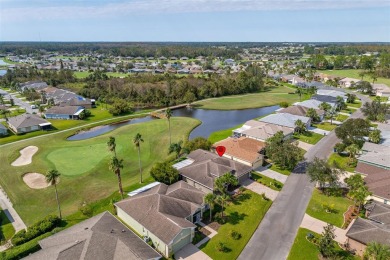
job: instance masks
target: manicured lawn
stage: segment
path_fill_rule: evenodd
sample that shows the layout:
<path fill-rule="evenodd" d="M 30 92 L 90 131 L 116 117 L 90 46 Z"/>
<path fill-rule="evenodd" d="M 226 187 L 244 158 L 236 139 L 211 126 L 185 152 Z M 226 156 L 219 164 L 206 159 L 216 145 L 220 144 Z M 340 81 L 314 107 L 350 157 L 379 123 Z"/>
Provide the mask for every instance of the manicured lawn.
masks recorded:
<path fill-rule="evenodd" d="M 353 103 L 346 103 L 347 107 L 360 108 L 362 106 L 362 102 L 356 102 L 356 101 Z"/>
<path fill-rule="evenodd" d="M 9 240 L 15 233 L 15 229 L 13 227 L 11 223 L 7 217 L 2 209 L 0 207 L 0 245 L 5 244 L 5 242 Z"/>
<path fill-rule="evenodd" d="M 386 102 L 390 99 L 387 97 L 380 97 L 380 101 L 382 102 Z M 372 100 L 376 100 L 377 98 L 377 96 L 370 96 L 368 97 Z"/>
<path fill-rule="evenodd" d="M 311 144 L 315 144 L 319 141 L 325 136 L 317 133 L 306 131 L 306 132 L 301 134 L 295 133 L 294 134 L 294 138 L 295 138 L 303 142 Z"/>
<path fill-rule="evenodd" d="M 320 122 L 322 123 L 314 124 L 312 126 L 323 130 L 330 131 L 331 131 L 337 127 L 337 125 L 333 124 L 332 124 L 329 122 Z"/>
<path fill-rule="evenodd" d="M 349 116 L 341 114 L 338 114 L 336 118 L 334 119 L 337 121 L 343 122 L 344 121 L 348 119 L 349 117 Z"/>
<path fill-rule="evenodd" d="M 208 139 L 213 144 L 217 142 L 227 138 L 233 134 L 232 132 L 233 130 L 241 127 L 243 125 L 241 124 L 234 127 L 227 129 L 214 132 L 211 134 L 210 135 Z"/>
<path fill-rule="evenodd" d="M 280 173 L 286 175 L 290 175 L 291 173 L 292 172 L 286 169 L 280 169 L 277 165 L 273 164 L 272 165 L 270 168 L 272 170 Z"/>
<path fill-rule="evenodd" d="M 280 182 L 274 179 L 272 179 L 266 176 L 259 173 L 252 172 L 251 175 L 253 179 L 262 184 L 274 190 L 279 191 L 283 188 L 283 184 Z"/>
<path fill-rule="evenodd" d="M 334 161 L 344 169 L 347 171 L 352 172 L 355 170 L 356 166 L 350 165 L 349 162 L 349 157 L 346 155 L 341 155 L 337 153 L 332 153 L 328 160 L 329 163 L 332 164 L 333 164 Z"/>
<path fill-rule="evenodd" d="M 293 245 L 290 251 L 289 255 L 287 259 L 289 260 L 314 259 L 318 259 L 319 251 L 317 246 L 313 243 L 309 242 L 306 238 L 307 234 L 310 233 L 314 235 L 314 236 L 318 238 L 321 237 L 317 234 L 307 229 L 301 228 L 299 228 L 298 232 Z"/>
<path fill-rule="evenodd" d="M 348 107 L 345 109 L 341 110 L 341 112 L 350 114 L 356 111 L 356 109 Z"/>
<path fill-rule="evenodd" d="M 261 196 L 251 191 L 247 190 L 233 202 L 228 205 L 225 211 L 228 218 L 227 223 L 222 225 L 218 230 L 218 234 L 201 247 L 202 250 L 213 259 L 236 259 L 244 248 L 261 221 L 272 203 L 269 199 L 268 201 L 263 200 Z M 228 252 L 219 252 L 216 247 L 220 241 L 229 249 Z M 239 232 L 242 237 L 238 240 L 234 240 L 229 233 L 233 230 Z"/>
<path fill-rule="evenodd" d="M 359 74 L 361 71 L 362 70 L 354 69 L 347 69 L 345 70 L 326 70 L 320 72 L 327 74 L 337 76 L 354 78 L 361 80 L 361 76 L 359 76 Z M 387 85 L 390 86 L 390 79 L 381 77 L 379 77 L 376 82 L 377 83 L 382 83 Z M 369 76 L 367 75 L 363 77 L 363 80 L 368 81 L 371 83 L 372 83 L 372 78 Z"/>
<path fill-rule="evenodd" d="M 327 196 L 323 194 L 316 188 L 313 193 L 310 201 L 306 211 L 307 214 L 313 217 L 341 228 L 344 222 L 343 214 L 347 211 L 348 207 L 354 203 L 345 197 Z M 334 209 L 333 213 L 327 213 L 323 206 L 325 202 L 328 205 L 333 205 Z"/>
<path fill-rule="evenodd" d="M 0 166 L 1 177 L 0 184 L 5 190 L 13 203 L 15 208 L 27 225 L 31 224 L 49 214 L 56 214 L 56 200 L 54 194 L 54 188 L 50 187 L 42 190 L 35 190 L 28 187 L 22 180 L 22 174 L 29 172 L 45 173 L 51 169 L 58 169 L 61 174 L 58 190 L 64 216 L 75 213 L 84 201 L 88 203 L 107 197 L 118 189 L 117 178 L 108 168 L 108 162 L 111 156 L 105 146 L 109 136 L 114 136 L 116 140 L 118 157 L 124 160 L 124 167 L 122 171 L 122 181 L 124 187 L 139 182 L 138 156 L 136 148 L 132 142 L 132 138 L 137 133 L 141 133 L 144 141 L 141 145 L 141 159 L 143 168 L 144 178 L 149 177 L 149 171 L 153 164 L 169 157 L 167 153 L 169 140 L 168 127 L 166 120 L 154 120 L 149 122 L 124 126 L 103 135 L 93 138 L 80 141 L 66 141 L 67 136 L 72 135 L 72 131 L 46 136 L 31 140 L 26 140 L 16 144 L 0 147 L 0 158 L 2 162 Z M 173 117 L 171 123 L 172 133 L 172 142 L 188 139 L 189 132 L 201 122 L 191 118 Z M 11 164 L 21 149 L 31 145 L 39 147 L 39 151 L 34 155 L 33 162 L 29 165 L 14 168 Z"/>
<path fill-rule="evenodd" d="M 74 75 L 75 77 L 80 79 L 88 77 L 91 73 L 86 71 L 82 71 L 84 72 L 74 72 Z M 104 74 L 106 74 L 110 77 L 110 76 L 115 77 L 125 77 L 129 75 L 128 73 L 122 73 L 112 72 L 108 72 Z"/>

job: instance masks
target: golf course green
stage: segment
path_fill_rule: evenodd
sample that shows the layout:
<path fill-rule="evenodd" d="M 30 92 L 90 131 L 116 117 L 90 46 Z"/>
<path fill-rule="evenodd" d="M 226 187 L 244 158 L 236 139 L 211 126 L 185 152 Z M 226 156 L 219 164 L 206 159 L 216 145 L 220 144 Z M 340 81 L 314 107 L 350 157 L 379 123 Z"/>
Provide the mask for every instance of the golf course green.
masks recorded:
<path fill-rule="evenodd" d="M 27 140 L 0 148 L 0 184 L 11 199 L 15 208 L 27 225 L 31 224 L 49 214 L 57 213 L 57 206 L 55 197 L 54 186 L 39 190 L 30 188 L 23 182 L 22 175 L 28 172 L 33 172 L 45 174 L 48 170 L 57 169 L 61 175 L 58 189 L 61 208 L 65 216 L 78 210 L 84 202 L 89 203 L 107 197 L 118 189 L 117 177 L 108 168 L 108 162 L 111 156 L 106 145 L 109 136 L 114 136 L 116 140 L 118 157 L 124 160 L 124 167 L 121 174 L 124 188 L 139 182 L 138 154 L 132 138 L 139 132 L 144 140 L 141 144 L 141 159 L 145 178 L 149 176 L 149 171 L 153 164 L 168 158 L 169 135 L 167 120 L 154 120 L 149 122 L 124 126 L 106 134 L 93 138 L 80 141 L 66 141 L 67 137 L 73 134 L 73 132 L 61 133 L 39 137 L 35 139 Z M 171 117 L 172 142 L 187 139 L 191 130 L 201 123 L 196 119 L 180 117 Z M 18 167 L 11 166 L 11 164 L 19 155 L 20 150 L 30 145 L 37 146 L 39 150 L 34 156 L 31 164 Z"/>

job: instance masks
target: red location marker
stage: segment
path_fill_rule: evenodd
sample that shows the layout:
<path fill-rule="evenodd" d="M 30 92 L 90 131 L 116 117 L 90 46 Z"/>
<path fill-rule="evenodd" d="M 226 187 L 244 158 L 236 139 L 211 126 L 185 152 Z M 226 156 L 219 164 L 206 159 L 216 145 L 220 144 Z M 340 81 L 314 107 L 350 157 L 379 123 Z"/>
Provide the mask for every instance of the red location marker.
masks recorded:
<path fill-rule="evenodd" d="M 223 156 L 224 152 L 225 154 L 226 148 L 227 147 L 221 146 L 217 146 L 216 149 L 217 152 L 220 157 Z"/>

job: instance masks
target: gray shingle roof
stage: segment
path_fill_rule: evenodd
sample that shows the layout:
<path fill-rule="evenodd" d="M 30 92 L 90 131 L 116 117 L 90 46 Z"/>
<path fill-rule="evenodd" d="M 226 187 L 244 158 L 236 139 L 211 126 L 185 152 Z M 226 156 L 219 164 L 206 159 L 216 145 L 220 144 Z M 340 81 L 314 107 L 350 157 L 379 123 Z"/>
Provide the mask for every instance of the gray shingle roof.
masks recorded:
<path fill-rule="evenodd" d="M 323 102 L 328 102 L 335 103 L 337 99 L 336 97 L 324 95 L 315 95 L 311 97 L 311 99 Z"/>
<path fill-rule="evenodd" d="M 55 106 L 50 108 L 44 113 L 47 114 L 56 114 L 69 115 L 73 115 L 80 110 L 84 109 L 83 108 L 79 106 Z"/>
<path fill-rule="evenodd" d="M 298 119 L 302 121 L 305 125 L 306 124 L 310 121 L 310 118 L 302 116 L 300 116 L 284 113 L 278 113 L 276 114 L 272 114 L 263 118 L 259 119 L 259 121 L 288 127 L 295 128 L 295 123 Z"/>
<path fill-rule="evenodd" d="M 389 225 L 376 223 L 376 222 L 367 219 L 363 219 L 359 217 L 354 222 L 346 234 L 346 236 L 366 245 L 371 242 L 377 242 L 386 245 L 390 245 L 390 232 Z"/>
<path fill-rule="evenodd" d="M 32 114 L 22 114 L 22 115 L 11 117 L 8 119 L 8 123 L 16 128 L 20 128 L 27 127 L 36 126 L 40 124 L 46 123 L 50 123 L 48 121 L 36 115 Z"/>
<path fill-rule="evenodd" d="M 297 105 L 293 105 L 295 106 L 292 106 L 279 110 L 278 113 L 284 113 L 301 116 L 306 116 L 307 112 L 309 109 L 308 107 Z M 321 116 L 322 115 L 326 112 L 324 111 L 319 109 L 315 109 L 317 113 L 317 115 Z"/>
<path fill-rule="evenodd" d="M 43 259 L 48 260 L 73 259 L 71 260 L 80 259 L 108 260 L 110 259 L 157 259 L 162 256 L 153 249 L 116 218 L 107 211 L 42 240 L 38 242 L 43 249 L 25 258 L 29 260 L 39 260 Z"/>
<path fill-rule="evenodd" d="M 300 102 L 294 104 L 297 105 L 298 105 L 310 108 L 320 109 L 319 108 L 322 102 L 318 100 L 316 100 L 310 99 L 312 100 L 307 100 Z M 328 104 L 332 106 L 332 108 L 335 107 L 335 103 L 333 102 L 327 102 Z"/>

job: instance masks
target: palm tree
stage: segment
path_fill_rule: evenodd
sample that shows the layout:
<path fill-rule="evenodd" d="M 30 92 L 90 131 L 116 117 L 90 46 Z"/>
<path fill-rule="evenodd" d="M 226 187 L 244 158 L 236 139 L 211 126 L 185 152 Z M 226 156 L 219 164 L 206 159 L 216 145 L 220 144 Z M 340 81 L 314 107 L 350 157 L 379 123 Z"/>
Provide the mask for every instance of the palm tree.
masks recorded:
<path fill-rule="evenodd" d="M 334 118 L 337 114 L 336 110 L 335 109 L 331 109 L 328 113 L 328 115 L 331 121 L 331 126 L 333 124 L 333 120 Z"/>
<path fill-rule="evenodd" d="M 117 175 L 118 180 L 119 192 L 121 195 L 122 199 L 124 198 L 123 193 L 123 191 L 121 179 L 121 170 L 123 167 L 123 160 L 121 159 L 119 159 L 115 156 L 113 156 L 110 161 L 109 164 L 109 169 L 116 175 Z"/>
<path fill-rule="evenodd" d="M 307 111 L 306 116 L 310 118 L 312 118 L 310 119 L 314 122 L 320 121 L 320 119 L 315 109 L 313 108 L 309 108 Z"/>
<path fill-rule="evenodd" d="M 56 170 L 51 170 L 49 171 L 48 171 L 45 177 L 46 177 L 46 182 L 51 185 L 54 185 L 55 189 L 56 197 L 56 199 L 58 207 L 59 215 L 60 219 L 62 219 L 61 208 L 60 209 L 60 204 L 58 196 L 57 186 L 56 186 L 58 182 L 58 177 L 59 179 L 60 173 Z"/>
<path fill-rule="evenodd" d="M 170 119 L 172 116 L 172 112 L 170 108 L 167 108 L 165 112 L 165 115 L 168 121 L 169 127 L 169 135 L 170 145 L 172 144 L 171 141 L 171 130 Z"/>
<path fill-rule="evenodd" d="M 299 133 L 300 134 L 305 132 L 306 130 L 306 126 L 299 118 L 297 121 L 296 119 L 295 126 L 296 126 L 295 131 Z"/>
<path fill-rule="evenodd" d="M 381 131 L 378 129 L 376 129 L 372 131 L 369 134 L 369 140 L 370 142 L 378 144 L 380 142 L 381 138 Z"/>
<path fill-rule="evenodd" d="M 216 196 L 212 193 L 208 193 L 204 198 L 204 203 L 208 204 L 209 205 L 210 213 L 210 223 L 212 220 L 212 211 L 214 207 L 216 199 Z"/>
<path fill-rule="evenodd" d="M 298 94 L 300 99 L 300 103 L 301 102 L 301 98 L 304 91 L 303 90 L 301 87 L 298 87 L 296 91 L 296 94 Z"/>
<path fill-rule="evenodd" d="M 344 100 L 341 96 L 337 96 L 336 99 L 336 101 L 337 109 L 340 110 L 344 109 L 346 106 Z"/>
<path fill-rule="evenodd" d="M 109 141 L 107 143 L 108 149 L 109 151 L 114 153 L 115 157 L 116 155 L 116 144 L 115 137 L 111 137 L 113 136 L 109 137 Z"/>
<path fill-rule="evenodd" d="M 170 154 L 174 152 L 176 153 L 176 158 L 180 158 L 179 157 L 183 148 L 182 145 L 183 141 L 179 141 L 178 143 L 172 143 L 169 148 L 168 154 Z"/>
<path fill-rule="evenodd" d="M 356 155 L 359 151 L 360 150 L 358 145 L 354 144 L 352 144 L 347 147 L 346 147 L 345 151 L 349 153 L 350 163 L 354 160 Z"/>
<path fill-rule="evenodd" d="M 390 248 L 389 246 L 380 244 L 376 242 L 369 242 L 367 246 L 364 255 L 368 260 L 386 260 L 390 259 Z"/>
<path fill-rule="evenodd" d="M 223 195 L 219 195 L 216 197 L 216 201 L 221 207 L 221 215 L 223 219 L 224 217 L 224 209 L 226 204 L 230 199 L 230 197 L 226 194 L 221 194 Z"/>
<path fill-rule="evenodd" d="M 144 141 L 142 138 L 141 134 L 137 133 L 133 139 L 133 142 L 137 148 L 138 152 L 139 162 L 140 178 L 140 183 L 142 183 L 143 182 L 142 177 L 142 169 L 141 165 L 140 150 L 140 146 L 141 142 L 145 142 Z"/>
<path fill-rule="evenodd" d="M 227 194 L 227 189 L 229 185 L 236 186 L 238 185 L 238 179 L 234 175 L 229 172 L 228 172 L 223 175 L 215 180 L 214 185 L 216 190 L 223 194 Z"/>

